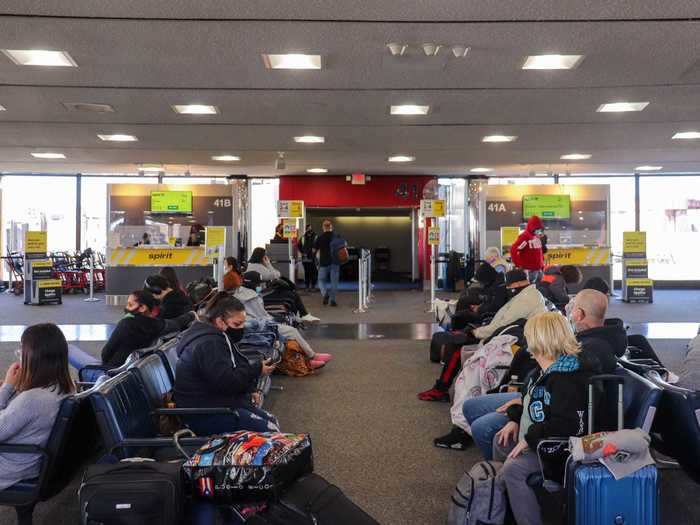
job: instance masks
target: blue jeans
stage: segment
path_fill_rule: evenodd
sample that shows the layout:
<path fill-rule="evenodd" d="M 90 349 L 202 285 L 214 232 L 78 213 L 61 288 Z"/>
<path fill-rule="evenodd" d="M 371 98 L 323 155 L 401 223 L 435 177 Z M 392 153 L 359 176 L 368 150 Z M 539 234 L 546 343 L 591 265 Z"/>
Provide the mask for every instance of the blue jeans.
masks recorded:
<path fill-rule="evenodd" d="M 340 267 L 339 265 L 332 264 L 329 266 L 322 266 L 319 268 L 318 279 L 318 283 L 322 297 L 328 296 L 331 301 L 335 302 L 339 279 Z M 327 283 L 330 276 L 330 288 L 328 288 Z"/>
<path fill-rule="evenodd" d="M 483 455 L 484 459 L 489 460 L 493 460 L 493 440 L 496 433 L 508 423 L 508 418 L 505 414 L 497 413 L 496 409 L 505 403 L 513 399 L 521 397 L 519 393 L 509 392 L 507 393 L 489 394 L 469 399 L 464 402 L 463 407 L 463 413 L 471 428 L 472 437 Z"/>
<path fill-rule="evenodd" d="M 279 426 L 276 417 L 264 410 L 250 404 L 243 407 L 239 407 L 235 408 L 235 413 L 230 415 L 206 415 L 188 416 L 183 418 L 189 428 L 199 436 L 209 436 L 217 434 L 230 433 L 241 430 L 245 430 L 257 432 L 279 432 Z"/>

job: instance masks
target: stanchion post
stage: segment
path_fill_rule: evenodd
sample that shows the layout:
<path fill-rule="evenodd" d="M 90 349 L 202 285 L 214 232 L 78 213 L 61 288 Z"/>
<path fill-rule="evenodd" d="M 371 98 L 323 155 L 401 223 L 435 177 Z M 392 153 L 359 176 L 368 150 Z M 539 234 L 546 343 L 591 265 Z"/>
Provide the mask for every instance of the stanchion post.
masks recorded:
<path fill-rule="evenodd" d="M 94 254 L 91 253 L 90 258 L 90 282 L 89 286 L 90 290 L 90 296 L 83 301 L 87 302 L 97 302 L 101 299 L 94 297 Z"/>

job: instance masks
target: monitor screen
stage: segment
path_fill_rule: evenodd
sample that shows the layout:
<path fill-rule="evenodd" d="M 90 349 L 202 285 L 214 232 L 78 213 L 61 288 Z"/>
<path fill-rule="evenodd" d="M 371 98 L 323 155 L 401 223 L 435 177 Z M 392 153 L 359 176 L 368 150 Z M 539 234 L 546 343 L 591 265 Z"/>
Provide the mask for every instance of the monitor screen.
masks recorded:
<path fill-rule="evenodd" d="M 151 193 L 151 213 L 176 214 L 192 214 L 192 191 L 155 191 Z"/>
<path fill-rule="evenodd" d="M 570 195 L 525 195 L 522 199 L 523 219 L 525 220 L 534 215 L 538 215 L 542 220 L 553 219 L 570 219 L 571 215 L 571 208 Z"/>

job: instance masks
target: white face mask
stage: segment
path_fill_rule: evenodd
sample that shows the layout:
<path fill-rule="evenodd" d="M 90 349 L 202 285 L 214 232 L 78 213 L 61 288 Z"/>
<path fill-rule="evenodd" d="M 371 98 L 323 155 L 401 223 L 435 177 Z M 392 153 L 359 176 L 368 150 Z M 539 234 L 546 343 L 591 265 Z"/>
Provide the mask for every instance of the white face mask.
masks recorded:
<path fill-rule="evenodd" d="M 567 304 L 567 309 L 566 307 L 567 312 L 566 316 L 569 323 L 570 323 L 573 333 L 576 334 L 577 332 L 576 322 L 573 319 L 573 309 L 574 311 L 573 305 L 570 309 Z"/>

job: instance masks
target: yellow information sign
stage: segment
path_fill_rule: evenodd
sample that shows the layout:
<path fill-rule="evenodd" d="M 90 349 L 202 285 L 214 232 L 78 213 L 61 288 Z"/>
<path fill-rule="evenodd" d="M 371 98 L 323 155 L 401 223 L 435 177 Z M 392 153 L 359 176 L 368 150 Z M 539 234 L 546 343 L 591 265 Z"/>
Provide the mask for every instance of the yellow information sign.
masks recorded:
<path fill-rule="evenodd" d="M 298 200 L 284 201 L 286 200 L 279 200 L 278 203 L 278 218 L 302 218 L 304 214 L 304 201 Z"/>
<path fill-rule="evenodd" d="M 205 248 L 207 256 L 218 256 L 220 247 L 225 246 L 226 242 L 226 228 L 218 226 L 207 226 L 205 229 Z"/>
<path fill-rule="evenodd" d="M 424 218 L 436 218 L 445 216 L 445 201 L 440 199 L 434 200 L 423 199 L 421 202 L 421 213 Z"/>
<path fill-rule="evenodd" d="M 502 250 L 507 248 L 508 250 L 512 245 L 517 239 L 520 234 L 520 228 L 517 226 L 505 226 L 500 229 L 501 246 Z"/>
<path fill-rule="evenodd" d="M 35 268 L 52 268 L 53 266 L 53 262 L 49 260 L 45 260 L 47 261 L 33 261 L 32 263 L 32 267 Z"/>
<path fill-rule="evenodd" d="M 293 239 L 297 237 L 297 223 L 296 219 L 283 219 L 282 224 L 283 222 L 283 237 L 286 239 Z"/>
<path fill-rule="evenodd" d="M 41 279 L 36 281 L 38 289 L 51 288 L 62 288 L 62 283 L 60 279 Z"/>
<path fill-rule="evenodd" d="M 610 264 L 611 251 L 609 247 L 567 247 L 565 248 L 550 248 L 545 255 L 545 264 L 550 265 L 569 265 L 592 266 L 606 266 Z"/>
<path fill-rule="evenodd" d="M 211 264 L 210 258 L 207 256 L 203 247 L 171 248 L 148 248 L 126 247 L 122 248 L 113 249 L 109 254 L 107 265 L 112 267 L 121 266 L 206 266 Z"/>
<path fill-rule="evenodd" d="M 428 233 L 428 243 L 431 245 L 439 245 L 440 243 L 440 227 L 438 226 L 434 226 L 429 228 Z"/>
<path fill-rule="evenodd" d="M 47 232 L 43 231 L 27 231 L 25 237 L 25 254 L 46 254 L 47 250 Z"/>
<path fill-rule="evenodd" d="M 623 254 L 639 254 L 646 255 L 646 232 L 642 231 L 632 231 L 628 232 L 623 232 Z"/>
<path fill-rule="evenodd" d="M 638 287 L 649 287 L 653 286 L 653 280 L 646 278 L 632 278 L 630 279 L 626 279 L 625 283 L 627 286 Z"/>

